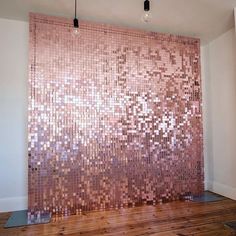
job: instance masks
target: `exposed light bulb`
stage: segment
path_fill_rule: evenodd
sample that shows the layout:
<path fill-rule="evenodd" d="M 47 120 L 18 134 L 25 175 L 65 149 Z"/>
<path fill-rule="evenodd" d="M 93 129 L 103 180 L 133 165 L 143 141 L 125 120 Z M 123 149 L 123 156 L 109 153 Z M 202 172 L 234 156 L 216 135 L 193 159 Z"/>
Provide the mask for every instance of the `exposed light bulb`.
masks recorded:
<path fill-rule="evenodd" d="M 144 11 L 143 15 L 142 16 L 142 20 L 145 24 L 146 23 L 150 22 L 152 18 L 152 13 L 151 15 L 150 11 Z"/>
<path fill-rule="evenodd" d="M 76 36 L 80 35 L 79 34 L 79 22 L 77 18 L 74 18 L 73 24 L 74 22 L 73 34 Z"/>
<path fill-rule="evenodd" d="M 142 21 L 146 23 L 150 22 L 150 21 L 152 17 L 152 16 L 150 12 L 150 2 L 149 0 L 145 0 L 144 3 L 144 12 L 141 19 L 142 19 Z"/>
<path fill-rule="evenodd" d="M 77 17 L 77 0 L 75 0 L 75 16 L 73 22 L 73 31 L 72 31 L 74 36 L 78 36 L 80 34 L 79 25 L 79 21 Z"/>
<path fill-rule="evenodd" d="M 74 28 L 73 31 L 73 35 L 78 36 L 79 36 L 80 32 L 79 34 L 79 28 Z"/>

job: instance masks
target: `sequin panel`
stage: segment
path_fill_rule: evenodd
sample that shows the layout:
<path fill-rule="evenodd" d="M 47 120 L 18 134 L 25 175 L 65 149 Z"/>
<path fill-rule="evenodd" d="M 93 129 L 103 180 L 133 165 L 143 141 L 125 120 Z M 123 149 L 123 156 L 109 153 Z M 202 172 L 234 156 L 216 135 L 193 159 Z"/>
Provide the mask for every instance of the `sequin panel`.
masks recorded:
<path fill-rule="evenodd" d="M 60 215 L 78 214 L 84 211 L 119 208 L 175 200 L 186 194 L 200 194 L 203 190 L 203 158 L 201 94 L 199 39 L 189 38 L 134 30 L 86 22 L 81 22 L 79 36 L 74 36 L 71 20 L 30 13 L 30 57 L 28 136 L 29 178 L 29 208 L 32 212 L 47 211 Z"/>

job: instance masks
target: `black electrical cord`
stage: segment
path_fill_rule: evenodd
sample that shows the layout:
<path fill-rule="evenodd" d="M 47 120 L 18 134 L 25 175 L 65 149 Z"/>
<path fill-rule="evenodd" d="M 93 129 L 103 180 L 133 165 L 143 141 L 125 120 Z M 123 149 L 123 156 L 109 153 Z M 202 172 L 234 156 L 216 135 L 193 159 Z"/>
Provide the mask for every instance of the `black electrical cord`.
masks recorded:
<path fill-rule="evenodd" d="M 75 17 L 73 22 L 74 24 L 74 28 L 79 28 L 79 22 L 77 18 L 77 0 L 75 0 Z"/>

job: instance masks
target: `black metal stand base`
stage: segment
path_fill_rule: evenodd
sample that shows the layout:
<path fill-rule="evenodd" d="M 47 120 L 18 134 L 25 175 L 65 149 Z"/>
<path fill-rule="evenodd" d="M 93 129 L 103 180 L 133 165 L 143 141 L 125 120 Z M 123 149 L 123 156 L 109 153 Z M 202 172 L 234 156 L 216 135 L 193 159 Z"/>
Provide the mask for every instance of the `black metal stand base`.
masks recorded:
<path fill-rule="evenodd" d="M 220 195 L 207 191 L 205 191 L 202 195 L 198 196 L 192 196 L 190 199 L 191 201 L 196 202 L 210 202 L 221 201 L 225 199 L 226 199 L 226 198 Z"/>
<path fill-rule="evenodd" d="M 232 230 L 236 231 L 236 221 L 232 221 L 234 222 L 226 222 L 224 225 L 228 228 L 232 229 Z"/>
<path fill-rule="evenodd" d="M 33 216 L 29 214 L 27 210 L 23 210 L 21 211 L 16 211 L 12 213 L 12 214 L 5 225 L 4 228 L 8 228 L 25 226 L 39 224 L 44 224 L 49 223 L 51 219 L 51 215 L 50 213 L 46 213 L 40 214 Z"/>

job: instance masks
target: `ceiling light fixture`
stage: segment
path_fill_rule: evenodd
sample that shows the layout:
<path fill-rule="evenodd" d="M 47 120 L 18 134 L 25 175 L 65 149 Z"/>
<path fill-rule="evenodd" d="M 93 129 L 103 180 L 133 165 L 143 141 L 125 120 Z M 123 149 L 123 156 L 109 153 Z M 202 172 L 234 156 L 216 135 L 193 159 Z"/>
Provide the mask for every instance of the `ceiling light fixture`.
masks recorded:
<path fill-rule="evenodd" d="M 149 0 L 145 0 L 144 3 L 144 14 L 142 16 L 142 21 L 146 23 L 150 22 L 150 21 L 152 17 L 150 11 L 150 2 Z"/>
<path fill-rule="evenodd" d="M 75 0 L 75 16 L 73 22 L 74 29 L 73 30 L 74 35 L 78 35 L 79 33 L 79 22 L 77 16 L 77 0 Z"/>

